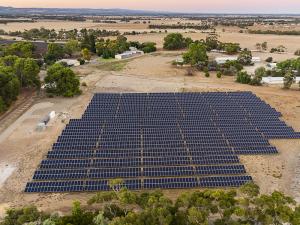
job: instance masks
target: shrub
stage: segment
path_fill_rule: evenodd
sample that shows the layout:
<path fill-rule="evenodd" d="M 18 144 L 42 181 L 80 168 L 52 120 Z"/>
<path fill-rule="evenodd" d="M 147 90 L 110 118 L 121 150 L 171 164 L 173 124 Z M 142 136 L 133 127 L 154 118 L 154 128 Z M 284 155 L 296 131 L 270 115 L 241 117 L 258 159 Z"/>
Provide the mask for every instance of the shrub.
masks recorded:
<path fill-rule="evenodd" d="M 80 65 L 84 65 L 85 64 L 85 60 L 81 58 L 77 59 L 78 62 L 79 60 Z"/>
<path fill-rule="evenodd" d="M 204 71 L 205 75 L 205 77 L 209 77 L 210 76 L 209 71 L 207 67 L 205 67 L 203 71 Z"/>
<path fill-rule="evenodd" d="M 273 57 L 268 57 L 265 61 L 269 63 L 273 62 Z"/>
<path fill-rule="evenodd" d="M 221 78 L 222 76 L 222 75 L 221 71 L 218 71 L 216 75 L 218 77 L 216 78 Z"/>

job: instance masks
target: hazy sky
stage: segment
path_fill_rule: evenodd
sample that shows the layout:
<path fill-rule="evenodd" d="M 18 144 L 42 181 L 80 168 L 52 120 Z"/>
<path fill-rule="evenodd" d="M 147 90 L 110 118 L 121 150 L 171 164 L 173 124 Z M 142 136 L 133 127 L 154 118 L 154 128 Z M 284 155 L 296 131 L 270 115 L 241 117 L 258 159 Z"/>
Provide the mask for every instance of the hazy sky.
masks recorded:
<path fill-rule="evenodd" d="M 165 11 L 188 12 L 197 12 L 201 13 L 212 12 L 221 12 L 246 13 L 248 12 L 253 13 L 257 12 L 270 13 L 300 13 L 300 0 L 0 0 L 0 6 L 27 7 L 66 7 L 77 8 L 81 7 L 86 8 L 120 8 L 135 9 L 156 10 Z"/>

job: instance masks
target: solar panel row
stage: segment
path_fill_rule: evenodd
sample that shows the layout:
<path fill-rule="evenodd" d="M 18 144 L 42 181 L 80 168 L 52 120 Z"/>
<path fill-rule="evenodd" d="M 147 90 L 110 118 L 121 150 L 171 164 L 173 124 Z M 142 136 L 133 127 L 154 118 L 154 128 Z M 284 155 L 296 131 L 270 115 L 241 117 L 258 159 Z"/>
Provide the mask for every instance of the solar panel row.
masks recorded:
<path fill-rule="evenodd" d="M 200 178 L 199 180 L 195 177 L 187 177 L 165 178 L 151 178 L 143 179 L 143 181 L 139 179 L 129 180 L 124 180 L 124 184 L 122 186 L 132 190 L 143 189 L 175 189 L 203 187 L 237 187 L 242 185 L 252 180 L 251 176 L 223 176 L 221 177 L 208 177 Z M 110 190 L 107 180 L 90 180 L 88 181 L 67 181 L 33 182 L 29 182 L 25 188 L 25 192 L 71 192 L 94 191 L 105 191 Z"/>

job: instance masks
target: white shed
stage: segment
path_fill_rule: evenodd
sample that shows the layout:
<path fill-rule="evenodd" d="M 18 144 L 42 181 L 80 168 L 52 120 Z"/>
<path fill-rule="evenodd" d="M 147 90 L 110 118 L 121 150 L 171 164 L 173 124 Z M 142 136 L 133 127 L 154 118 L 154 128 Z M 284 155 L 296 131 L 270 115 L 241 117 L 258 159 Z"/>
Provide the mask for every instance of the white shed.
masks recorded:
<path fill-rule="evenodd" d="M 218 64 L 224 64 L 228 61 L 234 61 L 238 59 L 238 57 L 236 56 L 230 56 L 228 57 L 216 57 L 215 60 L 217 63 Z M 261 58 L 259 57 L 252 57 L 252 63 L 257 63 L 261 62 Z"/>
<path fill-rule="evenodd" d="M 127 51 L 120 54 L 115 55 L 115 58 L 121 60 L 119 59 L 124 59 L 133 57 L 141 55 L 145 54 L 144 53 L 143 51 L 135 50 L 129 50 L 131 51 Z"/>

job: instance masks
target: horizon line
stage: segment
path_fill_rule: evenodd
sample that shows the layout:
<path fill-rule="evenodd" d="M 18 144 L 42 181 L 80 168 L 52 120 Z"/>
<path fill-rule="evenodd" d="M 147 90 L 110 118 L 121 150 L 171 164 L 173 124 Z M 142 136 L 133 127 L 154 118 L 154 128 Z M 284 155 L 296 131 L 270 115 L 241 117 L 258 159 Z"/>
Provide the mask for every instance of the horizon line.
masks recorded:
<path fill-rule="evenodd" d="M 167 11 L 151 9 L 143 9 L 123 8 L 107 8 L 87 7 L 23 7 L 5 6 L 1 6 L 0 4 L 0 7 L 6 8 L 21 9 L 68 9 L 72 10 L 73 9 L 98 10 L 119 10 L 138 11 L 142 11 L 152 13 L 158 13 L 175 14 L 179 14 L 202 15 L 214 15 L 218 14 L 231 15 L 299 15 L 300 17 L 300 13 L 294 12 L 265 12 L 267 13 L 261 12 L 196 12 L 190 11 L 192 12 L 186 11 Z"/>

